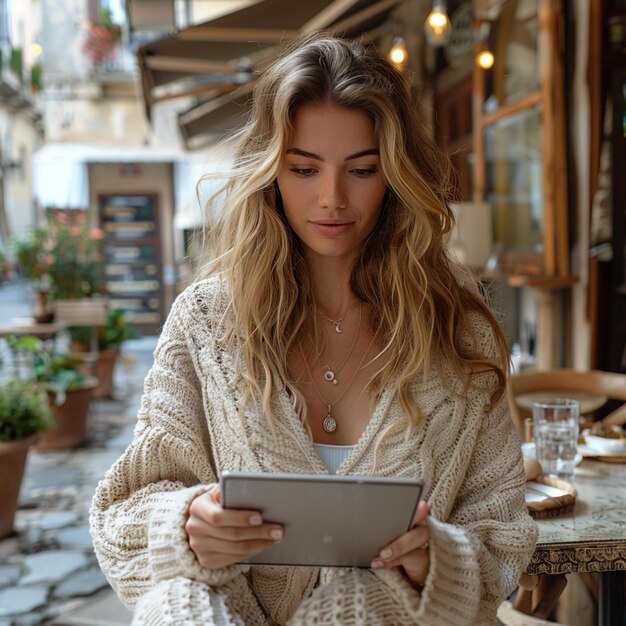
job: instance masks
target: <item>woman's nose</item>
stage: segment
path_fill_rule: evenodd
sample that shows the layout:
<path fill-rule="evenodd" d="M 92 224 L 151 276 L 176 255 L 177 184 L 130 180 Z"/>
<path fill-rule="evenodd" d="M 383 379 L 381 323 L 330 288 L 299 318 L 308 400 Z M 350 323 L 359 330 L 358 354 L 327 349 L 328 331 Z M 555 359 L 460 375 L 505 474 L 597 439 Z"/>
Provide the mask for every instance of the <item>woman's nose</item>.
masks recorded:
<path fill-rule="evenodd" d="M 332 174 L 328 174 L 321 177 L 319 196 L 319 201 L 320 207 L 330 209 L 347 207 L 347 196 L 339 176 Z"/>

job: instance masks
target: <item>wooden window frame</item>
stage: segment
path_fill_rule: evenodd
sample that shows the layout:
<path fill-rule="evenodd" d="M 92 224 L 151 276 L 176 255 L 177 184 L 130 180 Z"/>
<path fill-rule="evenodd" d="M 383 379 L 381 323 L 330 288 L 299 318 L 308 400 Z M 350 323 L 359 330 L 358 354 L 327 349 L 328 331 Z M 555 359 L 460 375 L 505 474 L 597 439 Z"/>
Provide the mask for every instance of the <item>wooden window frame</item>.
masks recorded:
<path fill-rule="evenodd" d="M 570 276 L 569 260 L 568 213 L 566 158 L 566 137 L 564 91 L 564 60 L 565 48 L 562 0 L 538 0 L 538 8 L 540 87 L 500 106 L 496 111 L 485 113 L 483 109 L 486 95 L 484 70 L 474 63 L 473 70 L 474 93 L 473 98 L 473 145 L 475 157 L 473 195 L 474 201 L 485 201 L 487 186 L 485 143 L 485 132 L 488 127 L 503 119 L 538 106 L 541 106 L 543 174 L 543 254 L 531 252 L 507 252 L 503 271 L 520 283 L 532 282 L 539 286 L 562 287 L 577 281 Z M 501 0 L 474 0 L 475 14 L 479 16 L 489 9 L 499 9 L 505 3 Z M 475 57 L 479 51 L 480 43 L 476 42 Z"/>

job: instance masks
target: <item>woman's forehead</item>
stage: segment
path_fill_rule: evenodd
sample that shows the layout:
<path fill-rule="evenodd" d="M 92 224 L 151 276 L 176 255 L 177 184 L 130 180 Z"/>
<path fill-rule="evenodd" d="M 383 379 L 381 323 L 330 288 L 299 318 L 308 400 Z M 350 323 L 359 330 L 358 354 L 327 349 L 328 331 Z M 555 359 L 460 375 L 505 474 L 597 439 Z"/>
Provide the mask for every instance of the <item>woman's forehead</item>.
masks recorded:
<path fill-rule="evenodd" d="M 348 155 L 379 148 L 373 123 L 368 115 L 362 111 L 328 104 L 303 104 L 294 113 L 291 135 L 284 150 L 295 148 L 312 152 L 315 148 L 329 150 L 340 147 Z"/>

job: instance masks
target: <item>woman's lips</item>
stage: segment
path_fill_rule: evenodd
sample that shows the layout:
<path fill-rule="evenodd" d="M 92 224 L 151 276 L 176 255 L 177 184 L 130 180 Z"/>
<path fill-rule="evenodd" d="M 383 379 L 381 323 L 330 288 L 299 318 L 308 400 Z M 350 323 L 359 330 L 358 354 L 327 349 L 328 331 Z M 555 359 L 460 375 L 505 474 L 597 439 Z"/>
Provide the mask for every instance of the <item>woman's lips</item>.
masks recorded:
<path fill-rule="evenodd" d="M 330 235 L 330 236 L 343 234 L 352 228 L 355 222 L 343 223 L 336 223 L 314 222 L 310 222 L 314 228 L 316 230 L 320 233 L 326 235 Z"/>

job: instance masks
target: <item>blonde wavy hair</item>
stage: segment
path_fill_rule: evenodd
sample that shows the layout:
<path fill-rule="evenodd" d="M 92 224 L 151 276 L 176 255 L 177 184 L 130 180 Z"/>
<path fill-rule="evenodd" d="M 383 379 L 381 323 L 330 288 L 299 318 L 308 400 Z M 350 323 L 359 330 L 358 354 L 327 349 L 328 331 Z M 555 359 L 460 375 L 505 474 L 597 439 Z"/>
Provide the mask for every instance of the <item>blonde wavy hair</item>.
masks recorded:
<path fill-rule="evenodd" d="M 271 396 L 277 377 L 284 382 L 302 419 L 306 424 L 306 404 L 287 368 L 287 356 L 307 329 L 315 306 L 314 293 L 299 242 L 284 217 L 276 178 L 293 130 L 294 111 L 303 103 L 325 103 L 365 112 L 372 121 L 379 144 L 381 165 L 388 187 L 380 217 L 354 265 L 350 278 L 352 291 L 363 302 L 371 305 L 373 328 L 386 361 L 370 382 L 371 398 L 389 384 L 396 384 L 410 431 L 422 418 L 409 390 L 416 377 L 427 375 L 435 365 L 442 374 L 445 363 L 454 370 L 469 390 L 476 373 L 494 372 L 498 380 L 488 377 L 492 404 L 504 394 L 508 355 L 501 328 L 476 287 L 475 281 L 452 264 L 443 242 L 454 221 L 449 206 L 448 161 L 429 136 L 420 117 L 409 80 L 373 47 L 327 36 L 315 36 L 295 43 L 263 73 L 255 85 L 248 122 L 234 138 L 236 158 L 221 196 L 224 204 L 218 224 L 211 228 L 211 259 L 201 268 L 200 277 L 221 274 L 227 286 L 233 323 L 229 339 L 242 350 L 249 393 L 259 393 L 266 414 L 272 421 Z M 496 340 L 497 354 L 482 354 L 472 320 L 473 312 L 488 321 Z M 245 329 L 243 341 L 236 340 L 240 330 Z"/>

